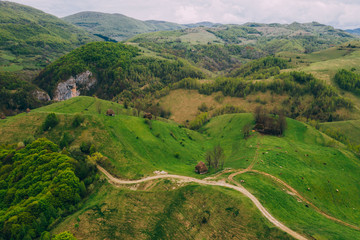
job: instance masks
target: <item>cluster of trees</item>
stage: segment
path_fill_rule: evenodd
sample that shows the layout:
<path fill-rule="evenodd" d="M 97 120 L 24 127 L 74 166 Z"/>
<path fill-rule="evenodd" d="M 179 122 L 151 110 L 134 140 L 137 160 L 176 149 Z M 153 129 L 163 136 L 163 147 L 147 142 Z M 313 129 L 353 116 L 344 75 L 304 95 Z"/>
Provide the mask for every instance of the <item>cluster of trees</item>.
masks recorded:
<path fill-rule="evenodd" d="M 7 72 L 0 72 L 0 112 L 2 112 L 6 115 L 11 115 L 19 112 L 24 111 L 28 108 L 32 109 L 39 107 L 45 103 L 41 101 L 35 97 L 34 93 L 37 89 L 37 87 L 25 80 L 21 80 L 18 76 L 13 73 Z"/>
<path fill-rule="evenodd" d="M 198 129 L 202 126 L 209 120 L 209 116 L 208 112 L 204 112 L 200 113 L 200 114 L 196 116 L 196 118 L 189 123 L 189 128 L 193 130 L 197 130 Z"/>
<path fill-rule="evenodd" d="M 280 74 L 280 70 L 288 68 L 289 66 L 288 62 L 282 59 L 271 56 L 267 57 L 252 61 L 233 71 L 229 74 L 230 76 L 235 77 L 240 77 L 248 79 L 263 79 Z"/>
<path fill-rule="evenodd" d="M 218 168 L 222 169 L 224 165 L 225 161 L 225 156 L 223 148 L 218 144 L 214 146 L 213 149 L 207 151 L 205 157 L 205 161 L 208 167 L 208 169 L 212 168 L 214 169 L 218 169 Z"/>
<path fill-rule="evenodd" d="M 119 43 L 103 42 L 97 42 L 88 44 L 77 49 L 59 59 L 44 69 L 34 81 L 38 85 L 45 90 L 52 96 L 54 90 L 59 81 L 63 81 L 88 70 L 92 72 L 94 77 L 98 80 L 96 85 L 90 89 L 79 87 L 83 95 L 92 95 L 94 94 L 103 99 L 112 99 L 126 90 L 129 90 L 126 97 L 132 99 L 152 91 L 160 89 L 169 84 L 179 81 L 184 78 L 188 77 L 197 78 L 204 78 L 204 73 L 181 60 L 168 60 L 138 56 L 139 49 L 135 47 Z"/>
<path fill-rule="evenodd" d="M 265 109 L 261 106 L 257 106 L 254 112 L 255 125 L 254 129 L 259 132 L 266 134 L 281 136 L 284 132 L 286 130 L 287 126 L 286 118 L 283 112 L 284 111 L 278 111 L 274 109 L 271 114 Z M 248 137 L 248 132 L 246 132 L 244 137 Z"/>
<path fill-rule="evenodd" d="M 335 113 L 340 108 L 353 109 L 353 103 L 339 95 L 338 91 L 333 87 L 315 78 L 313 75 L 302 72 L 293 71 L 289 73 L 283 73 L 279 75 L 272 81 L 263 82 L 261 81 L 254 82 L 246 80 L 242 78 L 237 78 L 221 77 L 212 82 L 200 84 L 198 80 L 187 78 L 160 91 L 154 95 L 161 96 L 166 95 L 172 89 L 182 88 L 187 89 L 197 89 L 200 94 L 210 95 L 216 92 L 222 92 L 223 96 L 228 96 L 244 98 L 253 93 L 269 91 L 271 94 L 288 95 L 288 98 L 283 103 L 283 107 L 285 111 L 285 115 L 292 118 L 304 117 L 307 119 L 316 119 L 322 121 L 331 121 L 340 119 L 340 116 Z M 304 98 L 310 98 L 312 101 L 305 102 Z"/>
<path fill-rule="evenodd" d="M 334 79 L 341 89 L 352 92 L 358 95 L 360 95 L 360 75 L 348 70 L 342 69 L 343 70 L 339 70 L 335 75 Z"/>
<path fill-rule="evenodd" d="M 87 187 L 94 181 L 95 177 L 96 168 L 90 161 L 78 161 L 61 152 L 58 146 L 50 141 L 43 138 L 32 142 L 24 147 L 16 145 L 4 146 L 0 147 L 0 239 L 34 239 L 38 238 L 42 235 L 48 235 L 46 232 L 51 225 L 55 223 L 61 218 L 75 211 L 82 198 L 87 195 Z"/>
<path fill-rule="evenodd" d="M 266 55 L 264 52 L 252 47 L 234 44 L 227 45 L 210 43 L 208 44 L 192 44 L 187 42 L 173 41 L 162 42 L 140 37 L 135 40 L 139 43 L 139 46 L 146 48 L 159 53 L 165 56 L 169 54 L 184 58 L 197 65 L 211 71 L 220 71 L 233 68 L 241 63 L 240 59 L 257 59 Z"/>

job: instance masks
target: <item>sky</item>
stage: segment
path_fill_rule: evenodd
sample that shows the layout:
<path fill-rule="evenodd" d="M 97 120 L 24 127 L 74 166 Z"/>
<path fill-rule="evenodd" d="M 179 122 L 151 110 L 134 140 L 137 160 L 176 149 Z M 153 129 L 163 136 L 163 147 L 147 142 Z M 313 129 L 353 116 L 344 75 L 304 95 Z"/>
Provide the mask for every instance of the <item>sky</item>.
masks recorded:
<path fill-rule="evenodd" d="M 227 23 L 242 24 L 247 22 L 270 23 L 287 23 L 298 22 L 302 23 L 314 21 L 343 29 L 360 28 L 360 0 L 144 0 L 48 0 L 10 0 L 12 1 L 34 7 L 59 17 L 67 16 L 82 11 L 95 11 L 109 13 L 120 13 L 130 17 L 142 20 L 162 20 L 179 23 L 192 23 L 206 21 L 218 23 Z"/>

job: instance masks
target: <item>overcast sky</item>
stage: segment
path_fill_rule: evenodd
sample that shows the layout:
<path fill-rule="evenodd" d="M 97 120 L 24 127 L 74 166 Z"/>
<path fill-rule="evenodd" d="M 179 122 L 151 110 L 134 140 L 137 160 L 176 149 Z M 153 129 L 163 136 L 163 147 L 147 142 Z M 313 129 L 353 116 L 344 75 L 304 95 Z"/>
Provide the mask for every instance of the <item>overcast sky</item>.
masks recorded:
<path fill-rule="evenodd" d="M 125 0 L 17 0 L 11 0 L 13 1 L 34 7 L 59 17 L 62 17 L 83 11 L 96 11 L 110 13 L 120 13 L 135 18 L 143 20 L 163 20 L 180 23 L 191 23 L 205 21 L 209 21 L 219 23 L 235 23 L 240 24 L 248 22 L 271 23 L 291 23 L 296 21 L 301 23 L 315 21 L 325 24 L 331 25 L 338 28 L 360 28 L 360 0 Z"/>

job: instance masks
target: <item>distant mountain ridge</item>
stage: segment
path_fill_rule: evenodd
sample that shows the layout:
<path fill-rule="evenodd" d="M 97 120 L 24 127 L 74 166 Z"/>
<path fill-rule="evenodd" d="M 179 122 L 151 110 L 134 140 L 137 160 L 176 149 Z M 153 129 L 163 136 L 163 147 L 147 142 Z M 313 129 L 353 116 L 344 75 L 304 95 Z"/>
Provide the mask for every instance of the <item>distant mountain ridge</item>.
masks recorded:
<path fill-rule="evenodd" d="M 9 71 L 27 69 L 32 70 L 41 68 L 54 59 L 86 43 L 99 39 L 85 31 L 54 16 L 43 12 L 34 8 L 12 2 L 0 1 L 0 70 Z"/>
<path fill-rule="evenodd" d="M 126 16 L 122 14 L 110 14 L 106 13 L 94 12 L 87 11 L 74 14 L 63 18 L 63 20 L 80 27 L 83 28 L 93 34 L 100 34 L 107 37 L 114 39 L 118 41 L 122 41 L 127 39 L 138 34 L 157 31 L 164 31 L 184 29 L 185 27 L 179 24 L 170 22 L 153 20 L 143 21 Z"/>
<path fill-rule="evenodd" d="M 356 28 L 358 29 L 350 29 L 344 30 L 347 32 L 351 34 L 358 35 L 360 35 L 360 28 Z"/>

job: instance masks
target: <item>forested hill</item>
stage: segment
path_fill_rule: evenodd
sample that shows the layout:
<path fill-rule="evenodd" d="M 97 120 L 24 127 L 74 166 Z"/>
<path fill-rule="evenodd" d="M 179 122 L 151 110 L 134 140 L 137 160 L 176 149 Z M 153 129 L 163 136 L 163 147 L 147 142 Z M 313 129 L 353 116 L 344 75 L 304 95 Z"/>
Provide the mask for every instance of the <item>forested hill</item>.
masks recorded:
<path fill-rule="evenodd" d="M 26 69 L 41 69 L 50 62 L 67 52 L 72 50 L 79 46 L 94 40 L 99 39 L 91 35 L 85 31 L 70 24 L 54 16 L 45 13 L 41 11 L 27 6 L 5 1 L 0 1 L 0 71 L 12 71 Z"/>
<path fill-rule="evenodd" d="M 182 29 L 186 27 L 179 24 L 163 21 L 154 21 L 156 20 L 142 21 L 137 19 L 131 18 L 121 14 L 112 14 L 96 12 L 82 12 L 62 18 L 66 21 L 73 24 L 83 28 L 93 34 L 99 35 L 120 41 L 127 39 L 141 33 L 146 33 L 148 32 L 161 31 Z"/>
<path fill-rule="evenodd" d="M 342 30 L 314 22 L 302 24 L 298 23 L 286 24 L 265 24 L 249 23 L 242 25 L 220 25 L 216 27 L 200 27 L 188 29 L 164 32 L 160 32 L 141 34 L 132 38 L 128 41 L 158 53 L 168 53 L 188 59 L 200 67 L 206 68 L 211 71 L 221 71 L 226 70 L 250 60 L 281 52 L 309 53 L 325 49 L 352 40 L 357 39 L 357 37 Z"/>
<path fill-rule="evenodd" d="M 45 68 L 33 82 L 49 93 L 50 97 L 53 97 L 58 84 L 87 71 L 90 71 L 95 83 L 81 91 L 81 95 L 95 95 L 104 99 L 111 99 L 125 90 L 133 90 L 130 94 L 135 94 L 141 88 L 149 84 L 160 88 L 167 84 L 176 82 L 188 77 L 199 78 L 204 78 L 204 73 L 190 65 L 190 64 L 183 60 L 159 58 L 146 56 L 136 47 L 120 43 L 104 42 L 93 42 L 74 50 Z"/>

